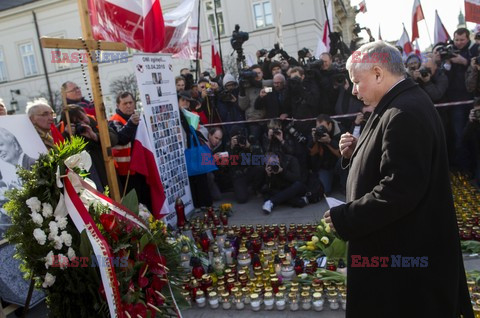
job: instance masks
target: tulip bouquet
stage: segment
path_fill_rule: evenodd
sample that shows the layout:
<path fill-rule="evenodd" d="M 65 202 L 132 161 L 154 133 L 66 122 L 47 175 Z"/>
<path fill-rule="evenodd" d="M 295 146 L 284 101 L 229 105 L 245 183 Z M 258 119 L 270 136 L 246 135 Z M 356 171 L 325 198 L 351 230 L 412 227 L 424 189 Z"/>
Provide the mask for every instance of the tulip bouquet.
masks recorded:
<path fill-rule="evenodd" d="M 307 259 L 317 258 L 322 256 L 326 256 L 328 260 L 332 260 L 337 261 L 340 259 L 346 259 L 347 243 L 336 236 L 324 219 L 322 219 L 319 225 L 318 224 L 315 232 L 310 241 L 301 242 L 298 250 L 302 252 L 302 258 Z"/>

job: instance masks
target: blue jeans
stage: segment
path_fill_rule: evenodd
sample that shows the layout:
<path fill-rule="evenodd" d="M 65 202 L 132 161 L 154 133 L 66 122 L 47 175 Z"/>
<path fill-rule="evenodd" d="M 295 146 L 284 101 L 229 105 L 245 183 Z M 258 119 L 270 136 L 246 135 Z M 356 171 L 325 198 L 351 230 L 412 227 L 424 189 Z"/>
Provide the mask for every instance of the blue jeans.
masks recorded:
<path fill-rule="evenodd" d="M 331 193 L 332 189 L 332 185 L 333 181 L 334 173 L 333 169 L 329 170 L 324 169 L 320 169 L 318 172 L 318 176 L 324 188 L 324 193 L 328 195 L 329 194 Z"/>

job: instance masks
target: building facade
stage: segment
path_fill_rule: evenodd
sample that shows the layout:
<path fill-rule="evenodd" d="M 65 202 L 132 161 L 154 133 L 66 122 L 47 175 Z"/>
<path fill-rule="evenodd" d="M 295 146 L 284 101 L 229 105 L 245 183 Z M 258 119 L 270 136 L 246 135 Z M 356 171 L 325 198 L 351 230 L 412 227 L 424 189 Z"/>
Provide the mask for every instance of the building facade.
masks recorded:
<path fill-rule="evenodd" d="M 24 113 L 27 101 L 43 96 L 49 99 L 47 80 L 47 74 L 55 104 L 60 105 L 60 85 L 66 81 L 73 81 L 80 86 L 85 97 L 91 100 L 87 65 L 79 61 L 74 63 L 54 63 L 56 56 L 61 53 L 73 54 L 76 50 L 42 49 L 37 34 L 42 36 L 79 39 L 82 35 L 77 0 L 15 0 L 0 5 L 0 98 L 4 99 L 8 109 L 17 113 Z M 323 1 L 315 0 L 200 0 L 200 39 L 202 50 L 201 70 L 206 70 L 210 68 L 211 57 L 209 28 L 216 36 L 217 24 L 220 35 L 223 60 L 227 68 L 234 66 L 235 55 L 230 44 L 231 35 L 235 25 L 239 24 L 242 31 L 249 32 L 250 38 L 243 46 L 246 55 L 251 63 L 256 60 L 255 52 L 263 48 L 270 50 L 279 39 L 277 35 L 279 28 L 275 28 L 281 25 L 281 41 L 285 50 L 292 56 L 297 57 L 297 51 L 304 47 L 315 50 L 319 37 L 323 31 L 325 16 Z M 128 61 L 124 60 L 100 64 L 100 77 L 107 113 L 111 113 L 115 106 L 114 95 L 110 90 L 111 82 L 126 82 L 133 71 L 130 61 L 132 52 L 130 49 Z M 334 30 L 342 33 L 346 44 L 350 41 L 356 13 L 346 0 L 333 0 Z M 182 67 L 192 68 L 195 64 L 191 61 L 175 60 L 174 70 L 177 75 Z M 163 12 L 173 10 L 181 0 L 161 0 Z M 42 50 L 45 62 L 42 58 Z"/>

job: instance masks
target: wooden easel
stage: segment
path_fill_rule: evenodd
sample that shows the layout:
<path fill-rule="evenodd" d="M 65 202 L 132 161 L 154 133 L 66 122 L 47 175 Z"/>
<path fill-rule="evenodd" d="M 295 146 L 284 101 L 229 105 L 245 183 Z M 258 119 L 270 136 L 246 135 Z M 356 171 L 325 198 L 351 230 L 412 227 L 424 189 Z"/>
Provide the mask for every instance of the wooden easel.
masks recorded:
<path fill-rule="evenodd" d="M 92 60 L 91 54 L 87 54 L 88 64 L 88 69 L 90 77 L 90 82 L 92 90 L 100 138 L 110 191 L 111 196 L 115 201 L 120 202 L 121 198 L 114 164 L 114 160 L 111 153 L 111 145 L 103 100 L 100 84 L 97 59 Z M 42 37 L 41 42 L 43 48 L 72 49 L 79 49 L 91 51 L 101 51 L 105 50 L 110 51 L 125 51 L 127 46 L 123 43 L 101 41 L 97 41 L 93 39 L 92 29 L 89 18 L 87 0 L 78 0 L 79 15 L 81 20 L 83 39 L 66 39 Z"/>

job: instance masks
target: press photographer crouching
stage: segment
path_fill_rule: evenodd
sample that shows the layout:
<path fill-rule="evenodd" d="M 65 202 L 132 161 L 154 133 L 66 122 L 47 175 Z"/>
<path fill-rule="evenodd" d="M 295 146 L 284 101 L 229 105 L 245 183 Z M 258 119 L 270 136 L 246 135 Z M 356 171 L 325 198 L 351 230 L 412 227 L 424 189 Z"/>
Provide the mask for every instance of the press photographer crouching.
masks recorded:
<path fill-rule="evenodd" d="M 99 132 L 97 127 L 98 125 L 93 116 L 87 115 L 83 107 L 76 105 L 67 105 L 70 122 L 70 126 L 72 135 L 80 136 L 84 137 L 87 143 L 85 150 L 90 154 L 92 161 L 89 178 L 93 181 L 99 191 L 103 192 L 106 185 L 108 185 L 108 181 L 104 163 L 104 159 L 100 142 Z M 61 116 L 60 130 L 65 138 L 69 138 L 69 130 L 67 126 L 67 118 L 65 110 L 63 110 Z M 118 136 L 116 132 L 113 128 L 109 127 L 110 142 L 112 147 L 118 144 Z"/>
<path fill-rule="evenodd" d="M 284 203 L 288 203 L 295 207 L 303 207 L 307 205 L 308 201 L 305 196 L 307 188 L 300 178 L 300 167 L 298 162 L 295 157 L 280 152 L 274 153 L 271 152 L 266 154 L 265 163 L 266 182 L 262 190 L 265 201 L 261 209 L 267 214 L 270 214 L 275 206 Z"/>
<path fill-rule="evenodd" d="M 310 153 L 310 161 L 313 172 L 317 174 L 323 186 L 324 191 L 327 195 L 331 193 L 335 169 L 341 155 L 339 149 L 339 143 L 341 134 L 343 133 L 338 123 L 327 115 L 321 114 L 316 118 L 316 127 L 311 130 L 312 141 L 309 145 Z"/>
<path fill-rule="evenodd" d="M 464 133 L 464 141 L 472 158 L 471 163 L 472 161 L 471 169 L 474 180 L 475 179 L 477 186 L 480 186 L 480 97 L 475 99 L 474 107 L 469 114 L 469 119 L 466 127 Z"/>
<path fill-rule="evenodd" d="M 295 144 L 296 142 L 293 136 L 283 131 L 282 126 L 282 121 L 274 119 L 267 124 L 267 133 L 263 137 L 262 145 L 265 152 L 282 152 L 291 155 L 295 155 Z"/>
<path fill-rule="evenodd" d="M 237 128 L 231 130 L 231 137 L 230 142 L 227 146 L 227 149 L 229 156 L 228 172 L 233 185 L 234 195 L 236 201 L 241 204 L 247 202 L 251 193 L 255 193 L 259 191 L 262 181 L 262 174 L 258 172 L 263 170 L 262 166 L 257 163 L 253 162 L 253 156 L 261 157 L 261 153 L 257 153 L 253 150 L 246 133 L 245 129 Z"/>
<path fill-rule="evenodd" d="M 440 64 L 436 62 L 433 54 L 428 54 L 424 62 L 421 67 L 417 70 L 413 71 L 413 78 L 418 82 L 420 86 L 429 96 L 434 103 L 443 101 L 446 91 L 448 87 L 448 78 L 443 69 L 439 67 Z"/>

